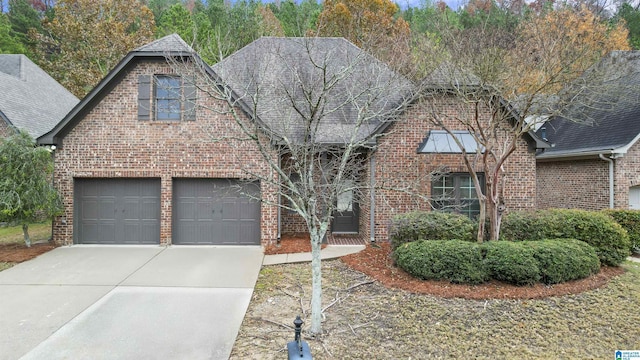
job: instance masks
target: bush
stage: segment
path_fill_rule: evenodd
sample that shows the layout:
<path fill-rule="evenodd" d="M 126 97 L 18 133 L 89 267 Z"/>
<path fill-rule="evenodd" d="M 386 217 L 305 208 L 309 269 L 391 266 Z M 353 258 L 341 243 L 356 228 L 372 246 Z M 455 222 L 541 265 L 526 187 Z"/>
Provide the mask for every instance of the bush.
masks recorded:
<path fill-rule="evenodd" d="M 396 249 L 406 243 L 421 240 L 446 240 L 457 239 L 471 241 L 474 239 L 474 222 L 464 215 L 434 211 L 418 211 L 395 216 L 392 220 L 389 233 L 392 249 Z"/>
<path fill-rule="evenodd" d="M 458 240 L 422 240 L 404 244 L 396 249 L 393 254 L 397 265 L 415 277 L 432 280 L 446 280 L 455 283 L 477 284 L 493 279 L 518 285 L 529 285 L 539 282 L 554 284 L 587 277 L 599 271 L 600 262 L 594 249 L 584 242 L 572 239 L 546 240 L 516 242 L 504 241 L 493 241 L 482 244 Z"/>
<path fill-rule="evenodd" d="M 432 280 L 448 280 L 453 283 L 479 284 L 489 279 L 489 275 L 484 265 L 482 253 L 480 244 L 459 240 L 421 240 L 403 244 L 394 251 L 394 258 L 397 265 L 415 277 Z"/>
<path fill-rule="evenodd" d="M 608 209 L 603 212 L 610 216 L 627 231 L 630 241 L 630 250 L 634 252 L 640 252 L 640 210 L 624 210 L 622 209 L 618 210 Z"/>
<path fill-rule="evenodd" d="M 554 209 L 534 212 L 515 212 L 505 215 L 502 220 L 501 239 L 515 241 L 563 238 L 575 239 L 586 242 L 594 248 L 602 264 L 613 266 L 619 266 L 630 254 L 630 245 L 628 233 L 609 216 L 602 212 L 592 212 L 580 210 L 566 210 Z"/>
<path fill-rule="evenodd" d="M 489 272 L 490 276 L 494 279 L 517 285 L 532 285 L 540 281 L 541 276 L 537 261 L 534 255 L 534 250 L 530 248 L 526 247 L 525 243 L 518 243 L 506 241 L 492 241 L 485 243 L 484 248 L 486 249 L 485 264 Z"/>
<path fill-rule="evenodd" d="M 598 272 L 600 268 L 600 262 L 594 248 L 584 242 L 573 239 L 554 239 L 552 240 L 547 240 L 518 243 L 526 245 L 529 249 L 533 250 L 533 255 L 537 262 L 541 277 L 541 281 L 547 284 L 554 284 L 587 277 Z"/>

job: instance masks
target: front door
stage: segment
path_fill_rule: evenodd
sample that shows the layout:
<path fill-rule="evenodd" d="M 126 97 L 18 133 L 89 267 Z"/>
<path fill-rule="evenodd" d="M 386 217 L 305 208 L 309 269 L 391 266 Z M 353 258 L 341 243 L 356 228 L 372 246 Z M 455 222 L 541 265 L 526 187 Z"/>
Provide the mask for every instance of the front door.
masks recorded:
<path fill-rule="evenodd" d="M 359 233 L 359 207 L 354 192 L 354 181 L 347 181 L 343 187 L 345 189 L 338 194 L 337 199 L 337 204 L 332 225 L 332 233 Z"/>

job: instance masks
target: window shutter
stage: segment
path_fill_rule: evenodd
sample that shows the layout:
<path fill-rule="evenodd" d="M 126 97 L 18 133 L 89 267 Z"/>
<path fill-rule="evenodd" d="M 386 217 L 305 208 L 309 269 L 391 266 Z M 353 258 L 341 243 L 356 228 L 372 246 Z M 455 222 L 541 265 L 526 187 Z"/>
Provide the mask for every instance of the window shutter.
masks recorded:
<path fill-rule="evenodd" d="M 138 120 L 151 120 L 151 83 L 152 75 L 139 75 L 138 82 Z"/>
<path fill-rule="evenodd" d="M 183 107 L 184 109 L 184 121 L 196 121 L 196 92 L 195 77 L 190 77 L 185 79 L 183 86 L 184 86 L 184 103 Z"/>

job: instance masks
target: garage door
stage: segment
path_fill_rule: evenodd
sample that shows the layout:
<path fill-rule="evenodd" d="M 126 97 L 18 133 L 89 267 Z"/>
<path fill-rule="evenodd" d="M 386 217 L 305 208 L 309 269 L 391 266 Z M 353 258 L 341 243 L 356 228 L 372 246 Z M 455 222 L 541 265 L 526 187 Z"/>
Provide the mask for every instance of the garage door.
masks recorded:
<path fill-rule="evenodd" d="M 249 183 L 231 179 L 175 179 L 173 192 L 174 196 L 172 243 L 177 244 L 239 245 L 260 245 L 260 203 L 256 199 L 260 193 L 258 183 Z"/>
<path fill-rule="evenodd" d="M 75 221 L 74 226 L 74 242 L 82 244 L 160 244 L 160 179 L 75 179 L 74 186 Z"/>

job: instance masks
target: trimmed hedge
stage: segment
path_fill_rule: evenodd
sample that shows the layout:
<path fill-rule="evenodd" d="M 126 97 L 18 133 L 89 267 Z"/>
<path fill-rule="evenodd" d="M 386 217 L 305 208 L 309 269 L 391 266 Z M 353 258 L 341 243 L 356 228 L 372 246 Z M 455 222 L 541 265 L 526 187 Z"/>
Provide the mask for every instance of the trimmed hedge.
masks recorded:
<path fill-rule="evenodd" d="M 393 254 L 397 265 L 415 277 L 431 280 L 448 280 L 453 283 L 478 284 L 489 280 L 489 274 L 484 264 L 480 244 L 459 240 L 421 240 L 404 244 L 396 249 Z"/>
<path fill-rule="evenodd" d="M 480 244 L 458 240 L 422 240 L 404 244 L 396 249 L 393 254 L 396 264 L 413 276 L 424 279 L 445 280 L 455 283 L 477 284 L 493 279 L 517 285 L 530 285 L 540 282 L 554 284 L 587 277 L 598 272 L 600 268 L 600 262 L 594 249 L 584 242 L 573 239 L 556 239 L 550 240 L 516 242 L 504 241 L 493 241 Z"/>
<path fill-rule="evenodd" d="M 547 284 L 554 284 L 584 278 L 599 272 L 600 268 L 600 261 L 593 247 L 584 242 L 573 239 L 555 239 L 551 240 L 546 240 L 516 243 L 519 244 L 524 244 L 533 251 L 534 256 L 540 269 L 541 281 Z"/>
<path fill-rule="evenodd" d="M 515 241 L 563 238 L 575 239 L 586 242 L 594 248 L 602 264 L 613 266 L 619 266 L 630 254 L 630 243 L 628 234 L 618 223 L 605 213 L 580 210 L 569 210 L 553 209 L 530 212 L 512 212 L 502 217 L 501 239 Z"/>
<path fill-rule="evenodd" d="M 630 241 L 630 250 L 633 252 L 640 252 L 640 210 L 609 209 L 603 211 L 604 213 L 610 216 L 627 231 Z"/>
<path fill-rule="evenodd" d="M 469 241 L 474 241 L 475 223 L 466 216 L 458 214 L 435 211 L 417 211 L 398 215 L 392 219 L 389 232 L 389 238 L 391 243 L 392 249 L 396 249 L 406 243 L 421 240 L 444 240 L 457 239 Z"/>
<path fill-rule="evenodd" d="M 517 285 L 532 285 L 540 281 L 541 277 L 540 270 L 533 249 L 529 248 L 522 243 L 511 242 L 507 241 L 490 241 L 483 246 L 486 250 L 485 261 L 486 266 L 490 274 L 493 279 Z"/>

